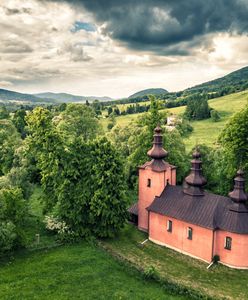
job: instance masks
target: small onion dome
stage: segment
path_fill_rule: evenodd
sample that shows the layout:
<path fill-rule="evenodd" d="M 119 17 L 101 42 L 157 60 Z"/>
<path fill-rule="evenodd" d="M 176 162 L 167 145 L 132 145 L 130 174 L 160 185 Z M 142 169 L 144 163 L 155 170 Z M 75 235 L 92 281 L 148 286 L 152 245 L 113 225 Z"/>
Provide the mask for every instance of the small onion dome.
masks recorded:
<path fill-rule="evenodd" d="M 237 172 L 237 176 L 234 179 L 234 190 L 229 193 L 229 197 L 234 201 L 237 202 L 246 202 L 247 200 L 247 195 L 245 192 L 245 183 L 244 174 L 243 170 L 239 169 Z"/>
<path fill-rule="evenodd" d="M 161 159 L 165 158 L 168 154 L 166 150 L 163 149 L 162 133 L 161 135 L 162 129 L 158 126 L 157 126 L 154 131 L 154 138 L 152 150 L 151 148 L 147 153 L 147 155 L 153 159 Z"/>
<path fill-rule="evenodd" d="M 192 165 L 190 174 L 185 178 L 186 188 L 185 186 L 184 192 L 191 195 L 195 196 L 199 196 L 204 195 L 203 187 L 207 182 L 203 175 L 202 174 L 202 170 L 201 166 L 202 162 L 200 158 L 201 158 L 201 154 L 197 148 L 192 155 L 193 159 L 191 162 Z"/>

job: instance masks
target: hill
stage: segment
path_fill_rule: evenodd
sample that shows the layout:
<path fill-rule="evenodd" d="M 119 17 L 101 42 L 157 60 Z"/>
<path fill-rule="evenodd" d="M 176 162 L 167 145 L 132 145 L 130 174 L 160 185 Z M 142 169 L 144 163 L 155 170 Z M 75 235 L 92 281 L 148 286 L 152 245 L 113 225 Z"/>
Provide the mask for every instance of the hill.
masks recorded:
<path fill-rule="evenodd" d="M 74 102 L 86 102 L 87 99 L 89 102 L 93 102 L 94 100 L 105 101 L 112 101 L 113 99 L 109 97 L 105 96 L 101 97 L 95 96 L 81 96 L 65 93 L 57 93 L 45 92 L 47 93 L 42 93 L 34 94 L 35 97 L 44 98 L 55 99 L 59 102 L 67 103 Z"/>
<path fill-rule="evenodd" d="M 140 97 L 142 97 L 146 95 L 159 95 L 168 93 L 168 91 L 162 88 L 149 88 L 151 89 L 146 89 L 133 94 L 132 95 L 128 97 L 128 99 Z"/>
<path fill-rule="evenodd" d="M 248 67 L 244 67 L 229 74 L 223 77 L 207 82 L 195 86 L 187 89 L 184 91 L 197 92 L 213 92 L 213 93 L 222 91 L 231 92 L 240 91 L 244 90 L 248 88 Z"/>
<path fill-rule="evenodd" d="M 51 98 L 39 98 L 33 95 L 22 93 L 12 91 L 3 89 L 0 89 L 0 102 L 18 102 L 37 103 L 56 103 L 57 101 Z"/>
<path fill-rule="evenodd" d="M 224 127 L 226 123 L 233 114 L 241 110 L 247 104 L 248 96 L 248 90 L 237 93 L 235 93 L 224 96 L 209 100 L 208 102 L 210 107 L 216 109 L 220 114 L 221 118 L 219 122 L 214 122 L 210 119 L 203 120 L 199 121 L 192 121 L 191 124 L 194 130 L 190 136 L 184 139 L 187 150 L 189 150 L 194 147 L 196 143 L 204 143 L 209 146 L 213 146 L 221 131 Z M 125 126 L 134 121 L 144 113 L 140 113 L 138 114 L 133 114 L 117 117 L 116 118 L 117 125 L 121 126 Z M 165 110 L 171 113 L 178 115 L 182 114 L 185 110 L 186 106 L 182 106 L 178 107 L 172 108 Z M 108 119 L 102 119 L 101 122 L 105 128 L 107 127 Z"/>

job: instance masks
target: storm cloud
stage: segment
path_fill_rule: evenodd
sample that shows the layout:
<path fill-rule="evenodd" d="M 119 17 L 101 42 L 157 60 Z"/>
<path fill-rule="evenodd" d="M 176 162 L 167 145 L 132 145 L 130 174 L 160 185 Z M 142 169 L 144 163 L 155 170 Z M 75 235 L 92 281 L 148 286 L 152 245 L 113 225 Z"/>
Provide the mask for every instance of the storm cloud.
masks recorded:
<path fill-rule="evenodd" d="M 102 25 L 102 29 L 104 33 L 114 39 L 125 43 L 128 47 L 141 50 L 159 52 L 162 54 L 167 54 L 173 53 L 177 55 L 185 55 L 189 54 L 192 47 L 192 40 L 194 40 L 194 44 L 201 44 L 203 36 L 215 33 L 227 32 L 237 34 L 247 34 L 248 30 L 248 22 L 247 18 L 248 12 L 248 0 L 239 0 L 235 1 L 231 0 L 176 0 L 145 0 L 141 1 L 133 0 L 93 0 L 77 0 L 66 2 L 81 6 L 93 14 L 98 24 Z M 182 42 L 184 46 L 182 50 L 174 49 L 177 44 L 179 47 Z"/>

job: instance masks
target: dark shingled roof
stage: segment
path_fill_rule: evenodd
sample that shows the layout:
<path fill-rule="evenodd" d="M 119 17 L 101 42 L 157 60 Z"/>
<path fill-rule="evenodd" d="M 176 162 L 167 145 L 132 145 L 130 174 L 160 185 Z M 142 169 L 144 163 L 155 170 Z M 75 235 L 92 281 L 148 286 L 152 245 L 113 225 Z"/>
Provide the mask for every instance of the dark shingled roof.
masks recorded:
<path fill-rule="evenodd" d="M 128 212 L 134 215 L 137 215 L 138 217 L 138 203 L 137 202 L 133 204 L 128 210 Z"/>
<path fill-rule="evenodd" d="M 183 186 L 173 186 L 167 185 L 162 193 L 160 197 L 156 197 L 152 203 L 147 209 L 150 211 L 170 217 L 203 227 L 211 229 L 220 229 L 235 233 L 244 234 L 248 233 L 248 207 L 243 203 L 235 203 L 230 198 L 206 192 L 205 191 L 203 196 L 193 196 L 183 193 Z"/>

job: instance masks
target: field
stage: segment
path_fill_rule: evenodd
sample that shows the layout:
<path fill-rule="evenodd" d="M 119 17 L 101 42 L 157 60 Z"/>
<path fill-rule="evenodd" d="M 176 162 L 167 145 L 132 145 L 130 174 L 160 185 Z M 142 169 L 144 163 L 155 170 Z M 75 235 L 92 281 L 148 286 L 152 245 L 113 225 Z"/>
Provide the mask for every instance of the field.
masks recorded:
<path fill-rule="evenodd" d="M 55 236 L 47 233 L 45 229 L 41 212 L 42 210 L 39 198 L 43 196 L 41 188 L 36 187 L 29 201 L 31 215 L 28 226 L 28 244 L 26 250 L 22 250 L 9 257 L 0 259 L 0 299 L 51 299 L 55 300 L 72 299 L 156 299 L 182 300 L 187 298 L 184 297 L 171 295 L 158 283 L 150 281 L 146 279 L 134 269 L 125 266 L 117 261 L 105 251 L 92 243 L 88 243 L 85 241 L 72 245 L 61 245 L 55 240 Z M 40 235 L 40 243 L 38 244 L 35 237 L 37 233 Z"/>
<path fill-rule="evenodd" d="M 241 110 L 248 102 L 248 91 L 243 91 L 243 92 L 232 94 L 214 99 L 209 100 L 209 105 L 220 113 L 222 119 L 218 122 L 212 122 L 211 119 L 200 121 L 190 122 L 194 129 L 193 133 L 188 137 L 184 139 L 186 146 L 187 150 L 190 150 L 197 143 L 204 143 L 210 146 L 214 145 L 221 131 L 231 116 L 235 113 Z M 134 114 L 122 116 L 116 118 L 117 124 L 121 126 L 125 126 L 132 122 L 136 120 L 142 113 L 140 114 Z M 170 113 L 180 115 L 185 111 L 185 105 L 180 107 L 173 108 L 166 110 Z M 108 119 L 102 119 L 101 121 L 104 128 L 107 129 Z"/>
<path fill-rule="evenodd" d="M 248 299 L 248 271 L 231 269 L 221 265 L 214 266 L 207 271 L 207 264 L 198 260 L 189 257 L 164 247 L 156 245 L 151 242 L 146 242 L 143 247 L 139 244 L 147 238 L 146 234 L 137 230 L 137 228 L 129 224 L 122 232 L 118 238 L 104 242 L 105 247 L 114 255 L 117 255 L 125 259 L 141 268 L 145 268 L 152 265 L 164 279 L 202 292 L 211 296 L 215 299 L 221 298 L 230 299 L 240 299 L 238 300 Z"/>
<path fill-rule="evenodd" d="M 20 254 L 9 262 L 1 265 L 0 278 L 0 299 L 57 299 L 61 300 L 66 299 L 158 299 L 182 300 L 187 298 L 169 295 L 158 283 L 145 280 L 137 271 L 128 269 L 116 261 L 108 254 L 102 250 L 90 245 L 85 242 L 76 245 L 64 246 L 43 251 L 36 251 L 33 253 Z"/>

